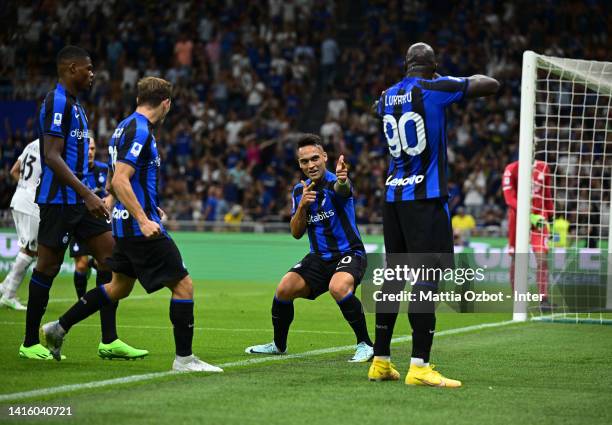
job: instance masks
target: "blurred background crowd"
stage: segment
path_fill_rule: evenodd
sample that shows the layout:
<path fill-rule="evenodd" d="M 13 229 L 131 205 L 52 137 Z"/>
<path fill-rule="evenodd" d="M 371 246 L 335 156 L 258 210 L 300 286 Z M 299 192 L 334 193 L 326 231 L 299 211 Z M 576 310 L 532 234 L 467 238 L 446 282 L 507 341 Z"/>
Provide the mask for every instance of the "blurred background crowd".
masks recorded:
<path fill-rule="evenodd" d="M 452 214 L 473 217 L 464 221 L 476 232 L 504 232 L 505 208 L 500 184 L 505 165 L 517 159 L 522 52 L 527 49 L 555 56 L 609 60 L 611 19 L 610 6 L 606 1 L 422 1 L 350 1 L 292 0 L 242 1 L 141 1 L 86 0 L 70 2 L 18 2 L 0 40 L 0 101 L 40 101 L 55 82 L 55 53 L 65 44 L 78 44 L 91 52 L 96 74 L 94 87 L 83 99 L 97 143 L 99 159 L 105 160 L 107 142 L 117 123 L 134 109 L 136 81 L 144 75 L 160 76 L 174 83 L 173 109 L 156 134 L 162 157 L 161 190 L 162 204 L 172 220 L 286 222 L 290 217 L 290 188 L 301 179 L 292 139 L 297 131 L 321 133 L 330 157 L 328 167 L 334 170 L 336 156 L 343 152 L 350 165 L 350 176 L 354 182 L 358 224 L 379 224 L 388 153 L 378 119 L 370 114 L 370 107 L 384 89 L 403 77 L 405 49 L 415 41 L 424 41 L 435 47 L 441 75 L 466 76 L 479 73 L 496 77 L 503 85 L 495 98 L 456 104 L 448 114 L 448 152 Z M 25 145 L 36 137 L 36 110 L 22 128 L 12 128 L 8 119 L 3 119 L 0 167 L 0 209 L 7 209 L 15 185 L 7 172 Z"/>

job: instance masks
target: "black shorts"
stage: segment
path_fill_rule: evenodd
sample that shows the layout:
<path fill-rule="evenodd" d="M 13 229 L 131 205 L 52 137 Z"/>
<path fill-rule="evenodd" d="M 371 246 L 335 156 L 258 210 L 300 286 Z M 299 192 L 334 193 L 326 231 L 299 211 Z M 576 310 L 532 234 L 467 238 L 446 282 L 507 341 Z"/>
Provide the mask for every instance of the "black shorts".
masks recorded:
<path fill-rule="evenodd" d="M 307 298 L 313 300 L 329 290 L 329 284 L 333 275 L 337 272 L 348 272 L 355 278 L 355 289 L 359 285 L 365 273 L 367 265 L 367 260 L 365 254 L 348 253 L 334 260 L 325 260 L 313 253 L 309 253 L 297 264 L 288 271 L 299 274 L 303 278 L 310 289 L 310 293 Z"/>
<path fill-rule="evenodd" d="M 81 241 L 77 241 L 74 237 L 69 244 L 69 257 L 74 258 L 84 256 L 89 256 L 94 255 L 90 251 L 86 243 Z"/>
<path fill-rule="evenodd" d="M 38 243 L 51 248 L 60 248 L 65 249 L 73 237 L 80 241 L 86 241 L 91 238 L 100 234 L 111 231 L 111 224 L 104 219 L 94 217 L 87 209 L 84 204 L 68 205 L 40 204 L 40 222 L 38 236 Z"/>
<path fill-rule="evenodd" d="M 453 267 L 454 262 L 453 257 L 454 250 L 453 237 L 450 216 L 446 199 L 437 198 L 433 199 L 393 202 L 385 202 L 383 209 L 383 227 L 385 250 L 386 254 L 407 253 L 414 255 L 407 256 L 410 267 Z"/>
<path fill-rule="evenodd" d="M 147 293 L 155 292 L 168 284 L 178 282 L 189 274 L 185 267 L 180 253 L 174 241 L 166 235 L 155 238 L 136 237 L 120 238 L 115 238 L 116 243 L 114 247 L 112 257 L 106 260 L 113 272 L 120 273 L 138 279 Z"/>

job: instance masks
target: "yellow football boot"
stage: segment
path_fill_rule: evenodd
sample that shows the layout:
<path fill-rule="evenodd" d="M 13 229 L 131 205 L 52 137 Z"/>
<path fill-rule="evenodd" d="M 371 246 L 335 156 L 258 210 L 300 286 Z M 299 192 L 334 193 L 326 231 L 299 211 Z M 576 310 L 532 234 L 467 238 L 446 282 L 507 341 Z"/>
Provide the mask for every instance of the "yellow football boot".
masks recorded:
<path fill-rule="evenodd" d="M 461 381 L 451 379 L 445 377 L 438 372 L 434 370 L 435 365 L 423 366 L 410 365 L 408 373 L 404 382 L 408 385 L 413 385 L 450 388 L 458 388 L 462 386 Z"/>
<path fill-rule="evenodd" d="M 400 379 L 400 373 L 395 369 L 393 364 L 389 360 L 377 359 L 376 356 L 373 360 L 368 372 L 368 379 L 371 381 L 388 381 L 386 380 L 396 381 Z"/>

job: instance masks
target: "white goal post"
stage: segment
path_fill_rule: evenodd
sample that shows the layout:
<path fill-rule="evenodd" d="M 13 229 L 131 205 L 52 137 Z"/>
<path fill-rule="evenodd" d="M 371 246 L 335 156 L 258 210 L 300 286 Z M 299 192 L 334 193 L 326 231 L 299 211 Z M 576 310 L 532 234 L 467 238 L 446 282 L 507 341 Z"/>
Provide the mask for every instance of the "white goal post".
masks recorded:
<path fill-rule="evenodd" d="M 612 91 L 612 62 L 603 62 L 551 57 L 526 51 L 523 55 L 520 120 L 518 197 L 517 207 L 515 261 L 515 292 L 528 293 L 530 283 L 528 258 L 530 251 L 532 175 L 535 158 L 541 159 L 548 164 L 551 176 L 551 190 L 554 207 L 553 216 L 568 224 L 567 245 L 553 245 L 550 250 L 564 250 L 569 246 L 577 252 L 581 250 L 601 250 L 603 261 L 607 263 L 607 287 L 597 295 L 607 311 L 612 310 L 612 198 L 610 194 L 612 178 L 612 126 L 610 122 Z M 515 301 L 512 320 L 523 321 L 528 319 L 529 307 L 526 301 Z"/>

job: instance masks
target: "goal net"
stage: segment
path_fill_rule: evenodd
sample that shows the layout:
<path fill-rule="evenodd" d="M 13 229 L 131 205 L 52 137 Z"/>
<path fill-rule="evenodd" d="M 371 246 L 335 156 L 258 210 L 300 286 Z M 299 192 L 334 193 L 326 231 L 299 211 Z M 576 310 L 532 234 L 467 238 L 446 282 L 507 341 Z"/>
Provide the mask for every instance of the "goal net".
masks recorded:
<path fill-rule="evenodd" d="M 612 323 L 612 253 L 611 232 L 612 134 L 610 130 L 612 90 L 612 62 L 589 61 L 545 56 L 527 50 L 523 57 L 519 159 L 519 174 L 515 260 L 515 292 L 520 293 L 539 293 L 544 302 L 514 301 L 514 320 L 526 320 L 530 317 L 538 320 L 553 321 Z"/>

